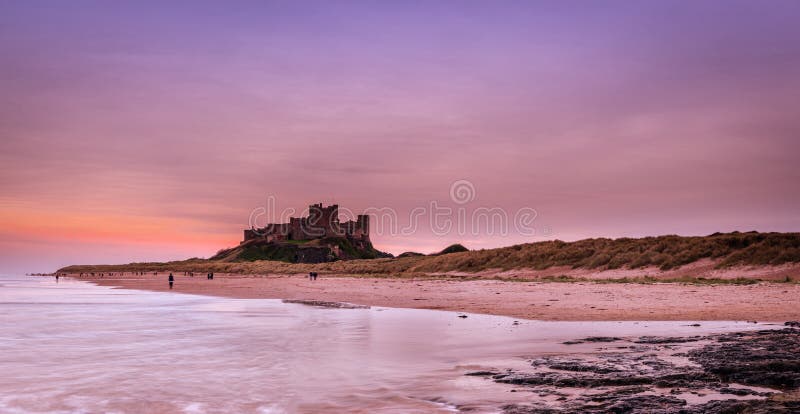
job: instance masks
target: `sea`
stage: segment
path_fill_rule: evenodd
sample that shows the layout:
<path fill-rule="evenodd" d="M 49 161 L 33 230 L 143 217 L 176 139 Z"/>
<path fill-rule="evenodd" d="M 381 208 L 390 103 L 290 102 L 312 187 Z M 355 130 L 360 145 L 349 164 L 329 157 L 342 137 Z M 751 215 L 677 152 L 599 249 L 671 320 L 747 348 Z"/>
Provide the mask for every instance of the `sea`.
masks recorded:
<path fill-rule="evenodd" d="M 512 385 L 495 383 L 483 377 L 464 375 L 474 371 L 525 368 L 530 358 L 554 354 L 592 352 L 599 344 L 566 345 L 562 342 L 591 336 L 694 335 L 759 328 L 745 322 L 703 322 L 700 327 L 685 322 L 561 322 L 521 320 L 507 317 L 442 311 L 377 307 L 354 309 L 311 306 L 272 299 L 237 299 L 113 288 L 74 279 L 0 274 L 0 413 L 451 413 L 455 412 L 496 413 L 509 403 L 532 400 L 535 396 L 515 391 Z"/>

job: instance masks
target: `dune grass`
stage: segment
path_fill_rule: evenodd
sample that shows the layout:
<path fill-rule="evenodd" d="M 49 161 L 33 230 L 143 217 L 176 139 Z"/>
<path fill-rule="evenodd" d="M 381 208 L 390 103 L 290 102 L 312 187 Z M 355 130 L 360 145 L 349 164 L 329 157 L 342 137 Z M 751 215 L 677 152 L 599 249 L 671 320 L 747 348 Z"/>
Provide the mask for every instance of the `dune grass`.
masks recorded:
<path fill-rule="evenodd" d="M 634 283 L 637 284 L 652 284 L 665 283 L 680 284 L 703 285 L 751 285 L 764 282 L 775 283 L 777 281 L 770 281 L 753 278 L 711 278 L 687 276 L 675 278 L 658 278 L 650 276 L 594 279 L 586 278 L 574 277 L 562 275 L 554 277 L 545 277 L 538 279 L 534 279 L 534 281 L 561 283 L 567 283 L 580 282 L 600 284 Z M 789 278 L 779 281 L 779 283 L 799 283 L 792 279 Z"/>
<path fill-rule="evenodd" d="M 62 272 L 143 271 L 187 271 L 250 274 L 295 274 L 313 271 L 343 275 L 413 277 L 429 274 L 452 272 L 472 273 L 492 269 L 506 270 L 517 269 L 529 269 L 542 270 L 555 267 L 604 270 L 624 268 L 632 269 L 654 267 L 664 270 L 674 269 L 704 259 L 714 259 L 719 268 L 743 265 L 779 265 L 789 263 L 800 263 L 800 233 L 744 233 L 734 232 L 695 237 L 684 237 L 672 235 L 654 237 L 609 239 L 603 238 L 566 242 L 555 240 L 492 249 L 457 252 L 438 255 L 352 260 L 313 264 L 289 263 L 281 261 L 261 260 L 246 262 L 232 262 L 198 259 L 161 263 L 134 263 L 123 265 L 85 265 L 69 266 L 58 270 Z"/>

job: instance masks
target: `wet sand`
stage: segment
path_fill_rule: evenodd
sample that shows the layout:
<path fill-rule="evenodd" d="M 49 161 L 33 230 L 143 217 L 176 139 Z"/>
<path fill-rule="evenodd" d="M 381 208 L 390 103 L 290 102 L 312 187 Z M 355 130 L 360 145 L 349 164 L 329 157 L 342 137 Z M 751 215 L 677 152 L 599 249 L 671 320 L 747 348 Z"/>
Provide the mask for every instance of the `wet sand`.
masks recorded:
<path fill-rule="evenodd" d="M 668 283 L 657 284 L 572 282 L 568 283 L 516 282 L 492 280 L 447 280 L 344 277 L 331 277 L 321 274 L 318 280 L 312 282 L 304 275 L 238 275 L 216 274 L 214 280 L 207 280 L 205 274 L 190 277 L 177 272 L 173 292 L 237 298 L 260 298 L 346 302 L 362 305 L 446 310 L 501 315 L 527 319 L 568 321 L 663 320 L 738 320 L 783 321 L 800 319 L 800 285 L 793 283 L 762 283 L 751 285 L 704 285 Z M 137 276 L 127 273 L 113 276 L 74 277 L 107 286 L 168 292 L 167 274 Z"/>
<path fill-rule="evenodd" d="M 795 284 L 722 285 L 555 283 L 478 280 L 467 281 L 322 277 L 315 282 L 301 276 L 252 276 L 216 275 L 214 280 L 177 274 L 174 292 L 245 298 L 283 298 L 286 303 L 124 291 L 128 288 L 168 291 L 167 273 L 143 276 L 121 275 L 81 279 L 123 289 L 104 289 L 73 281 L 21 280 L 16 299 L 6 302 L 6 307 L 45 306 L 31 325 L 15 323 L 6 327 L 11 333 L 44 332 L 58 352 L 43 352 L 50 357 L 79 364 L 83 376 L 87 371 L 86 355 L 122 368 L 114 373 L 133 379 L 129 369 L 145 370 L 155 378 L 185 385 L 171 388 L 135 379 L 125 384 L 126 389 L 138 388 L 151 408 L 160 412 L 215 411 L 218 405 L 232 403 L 226 391 L 235 382 L 238 412 L 313 412 L 328 411 L 371 412 L 502 412 L 506 414 L 637 412 L 660 413 L 798 412 L 800 322 L 763 323 L 774 318 L 791 318 L 794 300 L 800 291 Z M 104 398 L 91 387 L 93 399 L 74 401 L 70 393 L 45 399 L 50 406 L 66 411 L 78 404 L 102 410 L 141 411 L 142 405 L 130 406 L 123 400 Z M 522 320 L 528 312 L 537 312 L 535 319 L 664 319 L 736 319 L 735 313 L 765 314 L 760 323 L 715 321 L 691 322 L 555 322 Z M 44 390 L 23 384 L 22 390 L 0 400 L 0 412 L 5 407 L 39 407 Z M 20 376 L 27 376 L 41 354 L 15 345 L 7 347 L 7 366 L 14 360 Z M 477 311 L 523 316 L 513 319 L 482 315 L 351 306 L 341 301 L 361 304 Z M 51 379 L 54 365 L 71 374 L 76 368 L 52 362 L 38 365 Z M 109 366 L 101 363 L 95 371 L 94 380 L 108 382 Z M 152 348 L 168 352 L 169 365 L 151 360 Z M 80 319 L 81 333 L 76 335 L 69 323 Z M 18 378 L 1 386 L 21 387 Z M 32 376 L 29 384 L 51 384 Z M 181 346 L 166 346 L 180 336 Z M 431 304 L 418 305 L 423 295 Z M 365 359 L 370 370 L 361 370 Z M 786 301 L 782 308 L 775 301 Z"/>

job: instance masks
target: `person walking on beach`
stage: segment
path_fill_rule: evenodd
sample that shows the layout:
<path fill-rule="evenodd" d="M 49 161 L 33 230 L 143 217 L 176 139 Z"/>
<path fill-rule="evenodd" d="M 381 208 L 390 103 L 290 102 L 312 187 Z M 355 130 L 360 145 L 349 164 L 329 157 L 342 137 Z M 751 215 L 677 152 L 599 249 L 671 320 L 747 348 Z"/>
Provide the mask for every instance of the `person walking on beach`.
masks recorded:
<path fill-rule="evenodd" d="M 169 284 L 169 288 L 171 289 L 173 288 L 174 278 L 173 274 L 171 273 L 170 272 L 168 279 Z"/>

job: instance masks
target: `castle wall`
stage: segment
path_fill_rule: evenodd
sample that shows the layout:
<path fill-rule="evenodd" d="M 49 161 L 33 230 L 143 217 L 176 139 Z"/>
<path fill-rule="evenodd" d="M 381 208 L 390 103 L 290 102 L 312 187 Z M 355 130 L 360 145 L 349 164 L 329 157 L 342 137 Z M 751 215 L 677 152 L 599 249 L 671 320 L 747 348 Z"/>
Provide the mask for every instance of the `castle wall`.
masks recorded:
<path fill-rule="evenodd" d="M 244 230 L 244 241 L 255 239 L 278 240 L 304 240 L 328 237 L 347 237 L 359 240 L 369 241 L 369 215 L 359 215 L 355 221 L 339 222 L 338 211 L 338 204 L 325 207 L 320 203 L 309 206 L 309 212 L 308 217 L 295 218 L 291 217 L 289 223 L 270 224 L 262 229 L 252 229 Z"/>
<path fill-rule="evenodd" d="M 290 240 L 301 240 L 306 238 L 303 232 L 303 218 L 297 218 L 291 217 L 289 222 L 287 238 Z"/>
<path fill-rule="evenodd" d="M 367 215 L 358 215 L 357 220 L 357 227 L 361 233 L 361 236 L 364 237 L 368 238 L 369 236 L 370 229 L 369 228 L 369 216 Z"/>

